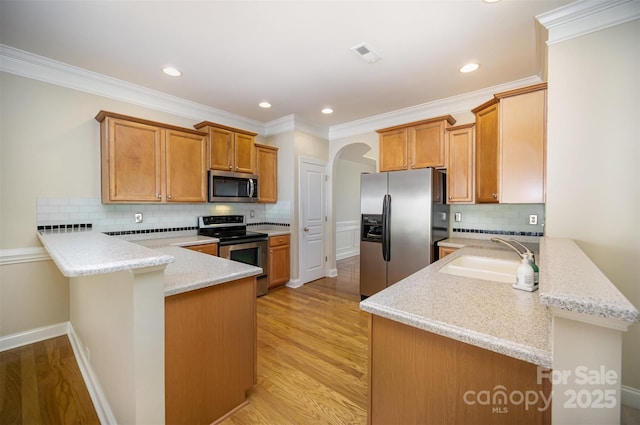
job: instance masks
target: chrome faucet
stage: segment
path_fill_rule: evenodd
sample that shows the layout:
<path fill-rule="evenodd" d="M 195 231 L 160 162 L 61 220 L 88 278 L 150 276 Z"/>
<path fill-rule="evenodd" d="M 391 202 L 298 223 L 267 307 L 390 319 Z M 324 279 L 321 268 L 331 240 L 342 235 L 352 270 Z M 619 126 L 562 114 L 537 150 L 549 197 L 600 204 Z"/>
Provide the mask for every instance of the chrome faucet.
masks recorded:
<path fill-rule="evenodd" d="M 500 238 L 495 237 L 490 240 L 494 242 L 499 242 L 506 245 L 507 246 L 516 252 L 520 258 L 525 258 L 525 255 L 518 249 L 510 243 Z M 527 252 L 531 252 L 526 247 L 518 242 L 512 239 L 510 240 L 513 241 L 517 243 L 521 246 L 525 248 Z"/>

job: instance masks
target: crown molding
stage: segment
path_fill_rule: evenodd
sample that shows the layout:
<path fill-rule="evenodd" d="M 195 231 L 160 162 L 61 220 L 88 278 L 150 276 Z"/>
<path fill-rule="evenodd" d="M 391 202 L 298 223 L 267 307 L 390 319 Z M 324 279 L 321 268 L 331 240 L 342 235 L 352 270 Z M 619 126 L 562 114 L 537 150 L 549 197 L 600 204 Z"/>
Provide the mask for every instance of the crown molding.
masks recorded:
<path fill-rule="evenodd" d="M 208 120 L 233 127 L 242 128 L 265 136 L 275 135 L 290 131 L 300 131 L 327 140 L 332 140 L 371 132 L 377 129 L 419 120 L 430 117 L 469 111 L 492 97 L 495 93 L 541 82 L 539 76 L 530 77 L 476 91 L 430 102 L 346 123 L 328 127 L 306 121 L 292 114 L 266 123 L 253 120 L 171 95 L 120 80 L 7 46 L 0 43 L 0 70 L 17 75 L 141 106 L 200 121 Z"/>
<path fill-rule="evenodd" d="M 480 90 L 433 101 L 410 107 L 334 126 L 330 128 L 329 140 L 339 139 L 367 133 L 379 129 L 421 120 L 427 118 L 470 111 L 474 108 L 492 98 L 496 93 L 542 82 L 538 76 L 532 76 L 526 78 L 486 88 Z"/>
<path fill-rule="evenodd" d="M 628 22 L 640 18 L 640 1 L 636 0 L 581 0 L 536 16 L 536 20 L 548 30 L 548 37 L 547 46 Z"/>
<path fill-rule="evenodd" d="M 256 121 L 218 109 L 210 107 L 178 97 L 130 83 L 47 58 L 2 44 L 0 44 L 0 71 L 65 87 L 141 106 L 200 121 L 211 121 L 234 127 L 241 128 L 261 134 L 265 133 L 264 123 Z"/>

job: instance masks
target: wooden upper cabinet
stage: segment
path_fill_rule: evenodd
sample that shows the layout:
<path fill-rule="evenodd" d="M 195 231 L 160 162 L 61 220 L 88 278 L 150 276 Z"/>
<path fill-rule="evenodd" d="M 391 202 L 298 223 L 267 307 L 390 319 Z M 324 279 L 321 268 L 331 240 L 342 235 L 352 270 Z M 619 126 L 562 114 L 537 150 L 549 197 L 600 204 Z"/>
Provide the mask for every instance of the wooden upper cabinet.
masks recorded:
<path fill-rule="evenodd" d="M 545 169 L 546 147 L 546 89 L 538 90 L 501 98 L 500 102 L 501 144 L 500 202 L 509 203 L 545 203 Z"/>
<path fill-rule="evenodd" d="M 475 199 L 474 195 L 475 173 L 475 124 L 474 123 L 453 127 L 447 128 L 448 148 L 447 193 L 447 203 L 474 203 Z"/>
<path fill-rule="evenodd" d="M 207 166 L 209 169 L 247 173 L 255 173 L 255 164 L 254 141 L 257 134 L 243 130 L 237 129 L 206 121 L 204 121 L 193 126 L 197 129 L 207 132 L 209 136 L 208 149 L 208 160 Z"/>
<path fill-rule="evenodd" d="M 251 135 L 243 133 L 235 133 L 234 138 L 234 151 L 233 149 L 234 156 L 235 172 L 255 173 L 254 156 L 254 142 L 255 134 Z"/>
<path fill-rule="evenodd" d="M 258 176 L 258 203 L 277 203 L 277 158 L 278 148 L 274 146 L 255 144 L 256 162 L 256 173 Z"/>
<path fill-rule="evenodd" d="M 445 147 L 445 125 L 450 123 L 446 120 L 440 120 L 436 121 L 414 126 L 408 128 L 409 152 L 409 156 L 411 160 L 410 168 L 424 168 L 428 167 L 441 168 L 445 167 L 446 150 Z"/>
<path fill-rule="evenodd" d="M 171 202 L 202 202 L 206 201 L 207 184 L 205 175 L 206 165 L 205 155 L 206 151 L 206 136 L 174 130 L 166 130 L 166 201 Z"/>
<path fill-rule="evenodd" d="M 498 196 L 498 165 L 499 161 L 498 136 L 498 114 L 499 106 L 497 100 L 494 99 L 473 110 L 476 117 L 476 179 L 475 183 L 476 187 L 476 203 L 496 203 L 499 201 Z"/>
<path fill-rule="evenodd" d="M 205 158 L 206 134 L 192 130 L 104 111 L 100 111 L 96 118 L 101 124 L 101 155 L 102 203 L 188 202 L 193 203 L 206 202 L 206 177 Z"/>
<path fill-rule="evenodd" d="M 380 171 L 391 171 L 431 167 L 438 168 L 446 168 L 445 128 L 456 123 L 454 118 L 449 115 L 378 130 L 379 138 Z"/>
<path fill-rule="evenodd" d="M 379 152 L 380 162 L 379 167 L 380 171 L 386 171 L 407 170 L 407 159 L 408 154 L 407 149 L 407 130 L 403 128 L 384 131 L 379 130 Z"/>
<path fill-rule="evenodd" d="M 492 100 L 473 110 L 476 115 L 476 202 L 481 203 L 493 202 L 508 203 L 545 203 L 546 133 L 546 83 L 534 85 L 496 94 Z"/>

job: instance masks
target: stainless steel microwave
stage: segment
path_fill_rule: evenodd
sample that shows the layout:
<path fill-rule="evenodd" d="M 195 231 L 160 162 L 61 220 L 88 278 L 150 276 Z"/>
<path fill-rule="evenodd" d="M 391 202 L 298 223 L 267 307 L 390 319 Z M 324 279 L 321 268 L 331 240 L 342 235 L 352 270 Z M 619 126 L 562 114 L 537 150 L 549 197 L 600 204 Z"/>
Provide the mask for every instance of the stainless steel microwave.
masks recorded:
<path fill-rule="evenodd" d="M 258 196 L 258 176 L 254 174 L 209 170 L 208 173 L 208 202 L 257 202 Z"/>

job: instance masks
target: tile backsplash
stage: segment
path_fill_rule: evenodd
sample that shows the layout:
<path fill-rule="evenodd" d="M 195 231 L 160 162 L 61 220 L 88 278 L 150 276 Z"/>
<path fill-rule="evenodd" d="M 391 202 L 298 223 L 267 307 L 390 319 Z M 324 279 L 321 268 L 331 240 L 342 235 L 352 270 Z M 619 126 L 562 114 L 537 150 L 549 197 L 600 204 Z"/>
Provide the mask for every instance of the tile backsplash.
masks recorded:
<path fill-rule="evenodd" d="M 239 214 L 245 215 L 247 223 L 259 223 L 263 222 L 290 223 L 290 206 L 288 202 L 280 202 L 276 204 L 222 204 L 218 203 L 192 204 L 102 204 L 101 199 L 91 198 L 37 198 L 37 226 L 51 226 L 67 224 L 73 224 L 84 225 L 91 224 L 93 229 L 102 232 L 117 232 L 121 231 L 192 227 L 197 227 L 197 216 L 208 215 Z M 135 223 L 135 213 L 142 213 L 143 217 L 142 223 Z"/>
<path fill-rule="evenodd" d="M 499 234 L 507 235 L 528 236 L 539 237 L 544 235 L 544 228 L 545 218 L 544 214 L 545 204 L 483 204 L 461 205 L 450 205 L 450 237 L 464 237 L 489 238 Z M 537 225 L 529 224 L 529 215 L 537 215 Z M 456 212 L 461 214 L 461 222 L 455 221 Z"/>

